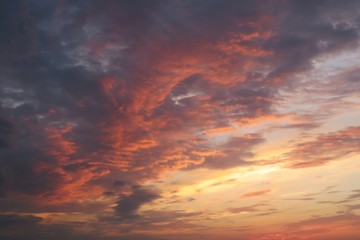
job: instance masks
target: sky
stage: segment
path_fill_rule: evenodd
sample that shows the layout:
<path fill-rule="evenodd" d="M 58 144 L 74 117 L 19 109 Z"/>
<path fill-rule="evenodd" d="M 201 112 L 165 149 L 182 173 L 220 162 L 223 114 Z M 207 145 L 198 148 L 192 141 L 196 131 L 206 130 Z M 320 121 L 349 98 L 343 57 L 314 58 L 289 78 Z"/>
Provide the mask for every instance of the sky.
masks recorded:
<path fill-rule="evenodd" d="M 199 240 L 359 240 L 360 235 L 360 1 L 354 0 L 260 0 L 70 0 L 2 0 L 0 7 L 0 239 L 13 240 Z"/>

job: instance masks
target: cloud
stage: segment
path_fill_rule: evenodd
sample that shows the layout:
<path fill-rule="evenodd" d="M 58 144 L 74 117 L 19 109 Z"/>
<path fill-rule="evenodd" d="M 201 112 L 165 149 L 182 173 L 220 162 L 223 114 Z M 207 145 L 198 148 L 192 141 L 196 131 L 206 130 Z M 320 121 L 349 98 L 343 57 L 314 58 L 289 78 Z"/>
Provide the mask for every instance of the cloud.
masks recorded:
<path fill-rule="evenodd" d="M 14 130 L 13 128 L 14 128 L 11 122 L 0 117 L 0 149 L 9 147 L 10 145 L 10 139 L 12 135 Z"/>
<path fill-rule="evenodd" d="M 348 1 L 344 4 L 340 4 L 334 3 L 324 6 L 320 1 L 312 4 L 302 3 L 299 1 L 291 1 L 287 7 L 289 14 L 285 16 L 279 24 L 278 37 L 273 39 L 267 43 L 269 48 L 276 53 L 279 65 L 268 75 L 273 79 L 283 79 L 292 74 L 310 69 L 312 68 L 311 60 L 317 56 L 325 54 L 330 54 L 337 51 L 357 46 L 358 30 L 356 23 L 356 17 L 350 14 L 350 9 L 359 4 L 354 1 Z"/>
<path fill-rule="evenodd" d="M 331 226 L 340 227 L 345 224 L 350 224 L 348 223 L 354 224 L 358 224 L 359 222 L 359 217 L 355 215 L 350 214 L 348 215 L 340 215 L 321 217 L 317 217 L 294 223 L 289 224 L 288 227 L 292 229 L 296 229 L 306 228 L 306 226 L 313 226 L 316 228 L 322 228 Z"/>
<path fill-rule="evenodd" d="M 349 205 L 345 206 L 347 207 L 347 212 L 350 214 L 352 214 L 354 210 L 356 210 L 360 209 L 360 204 L 356 204 L 354 205 Z"/>
<path fill-rule="evenodd" d="M 7 54 L 18 60 L 18 64 L 8 65 L 6 61 L 1 62 L 8 69 L 1 81 L 1 101 L 6 115 L 10 117 L 19 134 L 14 141 L 14 148 L 22 151 L 8 150 L 0 163 L 10 172 L 6 175 L 9 191 L 24 193 L 53 201 L 65 201 L 70 198 L 89 198 L 106 191 L 105 183 L 114 180 L 119 173 L 130 181 L 137 182 L 156 177 L 164 170 L 175 170 L 198 166 L 216 168 L 227 168 L 245 164 L 244 158 L 251 157 L 252 153 L 244 150 L 226 149 L 217 160 L 209 155 L 205 157 L 203 152 L 213 152 L 215 147 L 209 138 L 203 135 L 207 130 L 231 126 L 231 122 L 246 121 L 271 113 L 272 98 L 275 91 L 266 87 L 262 74 L 257 74 L 251 70 L 260 65 L 257 58 L 262 59 L 268 55 L 255 42 L 268 39 L 260 30 L 264 21 L 257 4 L 232 2 L 228 5 L 216 1 L 209 3 L 122 2 L 110 1 L 100 6 L 95 2 L 89 3 L 85 9 L 81 3 L 64 4 L 50 3 L 41 4 L 16 2 L 7 6 L 13 14 L 4 14 L 9 35 L 4 41 L 4 47 L 11 42 L 32 49 L 26 56 L 27 62 L 16 49 L 10 48 Z M 239 148 L 256 141 L 245 137 Z M 23 26 L 24 31 L 18 34 L 15 26 Z M 21 44 L 22 39 L 29 39 L 29 46 Z M 240 77 L 241 68 L 247 73 Z M 224 41 L 217 40 L 223 33 Z M 227 48 L 232 41 L 233 49 Z"/>
<path fill-rule="evenodd" d="M 299 198 L 288 198 L 285 200 L 289 200 L 304 201 L 310 201 L 315 199 L 316 198 L 308 197 L 301 197 Z"/>
<path fill-rule="evenodd" d="M 286 163 L 286 166 L 290 168 L 299 168 L 314 167 L 323 165 L 331 161 L 335 161 L 347 156 L 358 153 L 360 151 L 359 144 L 360 141 L 359 136 L 359 127 L 351 127 L 335 132 L 323 134 L 318 135 L 315 139 L 311 141 L 307 141 L 297 144 L 293 147 L 291 151 L 284 154 L 280 157 L 278 161 L 281 162 Z"/>
<path fill-rule="evenodd" d="M 230 178 L 232 179 L 229 179 L 222 181 L 211 184 L 210 187 L 213 187 L 221 185 L 233 184 L 233 183 L 237 182 L 238 179 L 234 178 Z"/>
<path fill-rule="evenodd" d="M 198 222 L 205 219 L 209 218 L 202 212 L 194 212 L 181 210 L 173 211 L 169 210 L 169 211 L 148 210 L 142 212 L 142 218 L 133 219 L 133 224 L 130 228 L 128 225 L 128 230 L 136 232 L 137 229 L 146 230 L 161 230 L 165 228 L 172 229 L 177 231 L 181 230 L 198 229 L 204 228 L 204 226 Z"/>
<path fill-rule="evenodd" d="M 163 237 L 154 236 L 146 234 L 133 234 L 125 233 L 120 236 L 109 236 L 101 234 L 97 232 L 91 231 L 79 231 L 78 232 L 79 228 L 86 229 L 90 227 L 96 227 L 90 224 L 84 223 L 73 223 L 72 225 L 66 224 L 41 224 L 29 221 L 26 223 L 22 220 L 17 220 L 17 223 L 12 225 L 13 226 L 8 225 L 0 228 L 4 231 L 0 231 L 0 237 L 5 239 L 14 240 L 25 240 L 30 238 L 28 237 L 35 238 L 41 240 L 59 240 L 63 239 L 76 240 L 83 240 L 87 239 L 94 240 L 102 239 L 109 240 L 129 240 L 144 239 L 148 240 L 163 239 L 168 239 Z M 98 222 L 97 227 L 102 224 Z M 22 229 L 19 232 L 19 226 Z"/>
<path fill-rule="evenodd" d="M 131 194 L 130 194 L 126 196 L 120 196 L 120 198 L 117 204 L 114 208 L 116 214 L 119 220 L 125 220 L 137 217 L 138 216 L 137 211 L 141 206 L 147 203 L 149 203 L 156 199 L 161 198 L 159 194 L 153 190 L 138 186 L 134 186 L 133 185 Z"/>
<path fill-rule="evenodd" d="M 312 240 L 319 239 L 326 239 L 339 240 L 344 238 L 354 240 L 358 238 L 359 234 L 357 230 L 357 226 L 359 223 L 359 217 L 355 215 L 349 214 L 342 215 L 338 215 L 324 216 L 315 217 L 301 221 L 296 222 L 287 224 L 283 231 L 274 232 L 270 232 L 263 234 L 252 235 L 249 239 L 255 239 L 259 238 L 268 239 L 275 239 L 281 237 L 287 239 L 308 239 Z"/>
<path fill-rule="evenodd" d="M 12 226 L 19 226 L 32 224 L 36 224 L 42 221 L 43 219 L 41 218 L 29 215 L 21 216 L 23 215 L 10 214 L 6 214 L 4 215 L 0 215 L 0 228 L 2 228 Z"/>
<path fill-rule="evenodd" d="M 256 191 L 248 192 L 242 195 L 243 198 L 256 197 L 262 196 L 266 195 L 271 192 L 271 189 L 263 189 L 265 190 L 260 190 Z"/>
<path fill-rule="evenodd" d="M 348 195 L 348 199 L 355 199 L 360 198 L 360 190 L 359 189 L 351 191 L 354 193 L 349 196 Z"/>
<path fill-rule="evenodd" d="M 200 227 L 190 222 L 201 215 L 179 211 L 140 212 L 141 207 L 162 197 L 158 192 L 144 186 L 146 181 L 157 179 L 165 173 L 181 170 L 191 171 L 200 168 L 216 171 L 255 164 L 256 148 L 266 143 L 267 134 L 259 126 L 269 121 L 276 125 L 272 129 L 310 130 L 319 127 L 327 118 L 319 113 L 295 112 L 294 108 L 282 111 L 286 93 L 291 94 L 305 87 L 311 96 L 307 101 L 326 110 L 339 108 L 358 92 L 358 68 L 344 69 L 323 81 L 314 78 L 304 81 L 307 73 L 316 68 L 320 57 L 328 59 L 344 51 L 358 48 L 359 26 L 358 1 L 329 2 L 325 4 L 321 1 L 283 1 L 274 5 L 272 1 L 141 1 L 73 1 L 18 1 L 0 2 L 0 25 L 3 33 L 0 37 L 0 65 L 2 72 L 0 79 L 1 114 L 0 119 L 0 208 L 2 212 L 37 213 L 59 211 L 65 213 L 73 212 L 90 213 L 98 217 L 113 210 L 118 219 L 117 224 L 146 222 L 149 230 L 152 221 L 169 228 L 188 229 Z M 353 127 L 341 131 L 319 135 L 314 140 L 296 144 L 290 152 L 281 156 L 279 160 L 289 168 L 301 168 L 321 165 L 359 152 L 359 127 Z M 60 235 L 53 238 L 75 239 L 76 231 L 66 225 L 33 226 L 34 230 L 28 233 L 34 238 L 47 238 L 41 234 L 47 227 Z M 248 210 L 255 213 L 260 206 L 256 204 L 230 210 L 234 213 Z M 266 195 L 271 190 L 266 189 L 243 194 L 244 198 Z M 8 221 L 34 221 L 31 217 L 8 215 Z M 101 234 L 87 233 L 78 238 L 97 239 Z M 95 229 L 92 225 L 80 225 L 85 229 Z M 232 183 L 231 179 L 211 185 Z M 136 235 L 123 237 L 131 239 L 142 238 Z M 24 239 L 28 236 L 17 236 L 12 238 Z M 269 209 L 263 215 L 277 211 Z M 358 198 L 355 192 L 351 198 Z"/>
<path fill-rule="evenodd" d="M 258 208 L 261 207 L 266 206 L 269 204 L 261 203 L 256 203 L 258 204 L 254 204 L 249 206 L 233 208 L 229 208 L 228 211 L 232 213 L 239 213 L 256 212 L 263 211 Z"/>
<path fill-rule="evenodd" d="M 4 188 L 5 183 L 5 179 L 1 174 L 0 177 L 0 199 L 6 196 Z"/>
<path fill-rule="evenodd" d="M 205 160 L 199 167 L 216 168 L 229 168 L 237 166 L 246 165 L 251 164 L 245 160 L 250 158 L 255 155 L 251 151 L 252 148 L 261 143 L 265 140 L 258 134 L 248 134 L 241 136 L 235 136 L 230 138 L 225 142 L 223 144 L 219 144 L 217 154 L 211 155 L 206 157 Z"/>
<path fill-rule="evenodd" d="M 24 61 L 29 61 L 35 53 L 37 48 L 35 38 L 36 32 L 34 24 L 34 20 L 25 5 L 22 1 L 15 0 L 10 3 L 1 3 L 0 9 L 1 23 L 1 27 L 4 31 L 4 33 L 0 39 L 1 50 L 4 54 L 0 57 L 1 64 L 18 63 Z"/>
<path fill-rule="evenodd" d="M 52 163 L 52 158 L 43 152 L 36 149 L 28 148 L 24 147 L 21 152 L 16 152 L 12 151 L 4 153 L 2 159 L 2 164 L 6 172 L 8 185 L 14 190 L 26 193 L 31 195 L 34 194 L 39 194 L 43 193 L 47 191 L 53 191 L 57 188 L 59 183 L 61 180 L 61 174 L 57 173 L 53 169 Z"/>

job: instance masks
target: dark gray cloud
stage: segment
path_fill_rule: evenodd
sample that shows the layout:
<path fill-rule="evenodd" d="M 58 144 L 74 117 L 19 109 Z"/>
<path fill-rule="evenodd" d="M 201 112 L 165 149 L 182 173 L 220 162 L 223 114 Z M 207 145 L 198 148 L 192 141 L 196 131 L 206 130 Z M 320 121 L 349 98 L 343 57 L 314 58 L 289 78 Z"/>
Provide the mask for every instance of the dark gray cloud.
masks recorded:
<path fill-rule="evenodd" d="M 22 216 L 22 215 L 11 214 L 8 214 L 4 215 L 0 215 L 0 228 L 7 227 L 27 225 L 32 224 L 36 224 L 42 221 L 42 218 L 37 217 L 29 215 Z"/>
<path fill-rule="evenodd" d="M 311 3 L 305 3 L 302 1 L 289 1 L 289 5 L 282 10 L 285 10 L 279 19 L 279 24 L 277 27 L 278 33 L 276 38 L 272 39 L 267 43 L 267 47 L 274 50 L 277 56 L 278 66 L 270 73 L 268 77 L 273 78 L 286 78 L 287 74 L 295 73 L 312 68 L 311 60 L 320 55 L 325 54 L 330 54 L 339 50 L 348 49 L 357 46 L 359 34 L 359 16 L 353 10 L 360 7 L 358 1 L 346 1 L 340 4 L 335 1 L 326 2 L 322 1 L 315 1 Z"/>
<path fill-rule="evenodd" d="M 36 50 L 36 45 L 35 34 L 36 30 L 34 24 L 34 20 L 26 7 L 24 1 L 17 0 L 13 1 L 4 1 L 0 3 L 0 29 L 2 29 L 2 34 L 0 38 L 0 49 L 2 53 L 0 59 L 1 65 L 5 64 L 12 63 L 12 64 L 30 60 L 34 54 Z"/>
<path fill-rule="evenodd" d="M 120 198 L 117 204 L 114 208 L 116 214 L 119 220 L 123 220 L 130 219 L 138 217 L 137 210 L 144 204 L 152 202 L 152 201 L 161 197 L 161 195 L 155 191 L 151 189 L 149 189 L 139 186 L 133 186 L 132 189 L 132 193 L 128 195 L 120 196 Z"/>
<path fill-rule="evenodd" d="M 165 238 L 143 234 L 133 234 L 125 233 L 121 236 L 105 236 L 93 231 L 87 232 L 79 232 L 77 228 L 86 227 L 90 227 L 95 228 L 96 226 L 90 224 L 84 223 L 60 224 L 40 224 L 29 217 L 26 221 L 23 216 L 21 220 L 17 219 L 11 222 L 11 219 L 15 219 L 17 217 L 5 217 L 9 219 L 9 223 L 14 223 L 10 226 L 10 224 L 1 227 L 0 237 L 3 239 L 16 240 L 26 240 L 30 238 L 32 239 L 35 238 L 41 240 L 59 240 L 63 239 L 76 240 L 98 240 L 102 239 L 109 240 L 138 240 L 143 239 L 148 240 L 163 239 L 167 239 Z M 97 227 L 101 226 L 98 223 Z"/>
<path fill-rule="evenodd" d="M 6 196 L 5 191 L 5 179 L 1 174 L 0 177 L 0 199 L 5 197 Z"/>
<path fill-rule="evenodd" d="M 48 155 L 43 152 L 36 149 L 28 149 L 24 146 L 23 150 L 18 152 L 12 151 L 7 153 L 2 156 L 2 161 L 6 163 L 4 171 L 6 176 L 8 177 L 8 185 L 12 187 L 13 190 L 25 193 L 32 195 L 37 195 L 42 193 L 55 191 L 61 181 L 62 176 L 53 169 L 53 165 L 57 164 L 52 157 Z M 48 165 L 42 170 L 38 169 L 45 165 Z"/>
<path fill-rule="evenodd" d="M 9 147 L 11 143 L 11 137 L 14 133 L 14 128 L 13 124 L 9 121 L 5 119 L 0 117 L 0 152 L 1 150 L 1 149 Z"/>

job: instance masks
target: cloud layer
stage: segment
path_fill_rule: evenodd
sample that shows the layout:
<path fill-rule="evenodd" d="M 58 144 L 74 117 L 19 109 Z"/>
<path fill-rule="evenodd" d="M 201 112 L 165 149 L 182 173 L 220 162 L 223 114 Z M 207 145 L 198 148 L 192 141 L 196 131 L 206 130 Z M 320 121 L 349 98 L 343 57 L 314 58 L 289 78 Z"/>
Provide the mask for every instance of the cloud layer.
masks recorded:
<path fill-rule="evenodd" d="M 246 186 L 237 200 L 245 202 L 240 207 L 219 203 L 223 207 L 203 209 L 201 205 L 207 206 L 208 200 L 189 195 L 192 188 L 180 184 L 198 184 L 196 188 L 205 195 L 214 190 L 201 189 L 201 178 L 206 179 L 204 172 L 216 177 L 227 172 L 231 175 L 203 185 L 221 191 L 237 182 L 233 172 L 253 172 L 262 167 L 278 167 L 290 172 L 329 165 L 358 156 L 360 152 L 360 128 L 354 119 L 359 117 L 359 67 L 356 61 L 359 55 L 360 5 L 358 1 L 222 1 L 218 0 L 154 1 L 29 1 L 15 0 L 0 2 L 0 24 L 2 31 L 0 39 L 0 188 L 0 226 L 8 239 L 26 239 L 26 235 L 10 237 L 16 227 L 21 226 L 31 238 L 46 239 L 68 238 L 81 239 L 139 239 L 179 239 L 173 229 L 188 229 L 190 238 L 191 229 L 208 231 L 219 216 L 227 217 L 248 212 L 263 216 L 271 216 L 279 211 L 265 203 L 248 203 L 253 199 L 276 197 L 278 187 Z M 316 220 L 299 220 L 298 224 L 282 225 L 284 229 L 305 228 L 304 224 L 316 224 Z M 336 217 L 351 221 L 358 221 L 356 214 Z M 169 202 L 183 203 L 176 207 L 164 206 Z M 59 237 L 51 237 L 50 231 L 59 233 Z M 104 231 L 96 230 L 96 224 L 101 224 Z M 317 217 L 321 222 L 332 217 Z M 192 174 L 192 179 L 180 178 Z M 187 189 L 178 192 L 174 187 Z M 141 231 L 140 224 L 148 227 Z M 285 199 L 302 199 L 290 196 Z"/>

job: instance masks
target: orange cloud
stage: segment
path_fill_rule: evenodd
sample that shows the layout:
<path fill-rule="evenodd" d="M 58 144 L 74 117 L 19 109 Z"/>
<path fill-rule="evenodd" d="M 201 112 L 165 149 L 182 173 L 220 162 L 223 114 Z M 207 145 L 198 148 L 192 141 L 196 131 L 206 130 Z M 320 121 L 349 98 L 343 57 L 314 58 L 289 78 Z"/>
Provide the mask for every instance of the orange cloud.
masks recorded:
<path fill-rule="evenodd" d="M 261 197 L 266 195 L 271 192 L 271 189 L 266 189 L 264 190 L 260 190 L 256 191 L 248 192 L 242 195 L 243 198 L 256 197 Z"/>

